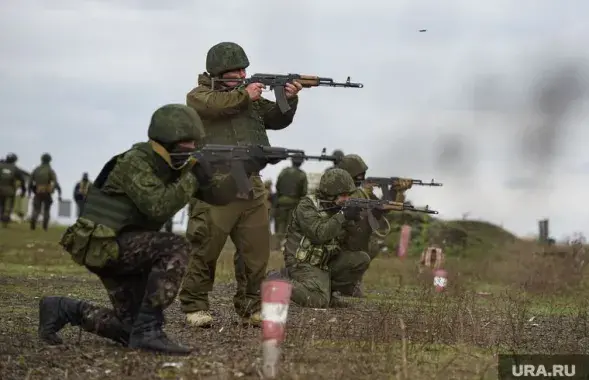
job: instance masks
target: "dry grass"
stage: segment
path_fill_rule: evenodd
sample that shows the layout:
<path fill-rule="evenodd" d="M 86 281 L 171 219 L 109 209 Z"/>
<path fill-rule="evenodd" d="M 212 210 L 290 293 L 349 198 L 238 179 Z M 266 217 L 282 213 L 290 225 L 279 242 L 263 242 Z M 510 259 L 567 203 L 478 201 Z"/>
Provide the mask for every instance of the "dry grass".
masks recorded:
<path fill-rule="evenodd" d="M 551 248 L 552 255 L 532 242 L 518 241 L 495 248 L 482 258 L 450 257 L 445 266 L 449 273 L 449 287 L 445 293 L 434 293 L 430 275 L 418 276 L 415 260 L 384 257 L 375 259 L 365 278 L 368 299 L 354 300 L 350 309 L 316 310 L 291 307 L 281 375 L 284 379 L 496 379 L 496 353 L 588 353 L 588 341 L 586 297 L 589 293 L 585 273 L 583 247 L 572 245 Z M 36 300 L 43 294 L 66 294 L 107 304 L 105 295 L 96 279 L 71 262 L 68 256 L 58 249 L 59 230 L 30 232 L 19 227 L 6 231 L 0 230 L 0 310 L 3 320 L 0 331 L 0 379 L 22 378 L 37 379 L 59 378 L 80 379 L 118 378 L 125 379 L 191 378 L 200 379 L 259 378 L 259 331 L 232 324 L 235 318 L 232 308 L 233 248 L 228 246 L 218 263 L 219 282 L 212 295 L 213 310 L 218 319 L 212 330 L 193 329 L 185 325 L 176 304 L 168 312 L 168 330 L 173 335 L 200 348 L 200 354 L 180 359 L 133 352 L 85 334 L 78 344 L 78 332 L 70 328 L 63 333 L 70 345 L 56 349 L 49 349 L 36 341 Z M 279 269 L 283 259 L 274 252 L 270 266 Z M 167 362 L 180 363 L 170 367 Z"/>

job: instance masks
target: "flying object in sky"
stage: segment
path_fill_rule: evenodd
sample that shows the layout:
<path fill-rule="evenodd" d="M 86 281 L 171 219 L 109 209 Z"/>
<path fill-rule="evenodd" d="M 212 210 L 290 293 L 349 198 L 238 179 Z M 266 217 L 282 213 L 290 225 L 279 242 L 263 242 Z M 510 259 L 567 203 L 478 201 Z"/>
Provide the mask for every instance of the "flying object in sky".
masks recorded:
<path fill-rule="evenodd" d="M 425 32 L 428 30 L 426 29 L 420 29 L 419 32 Z"/>

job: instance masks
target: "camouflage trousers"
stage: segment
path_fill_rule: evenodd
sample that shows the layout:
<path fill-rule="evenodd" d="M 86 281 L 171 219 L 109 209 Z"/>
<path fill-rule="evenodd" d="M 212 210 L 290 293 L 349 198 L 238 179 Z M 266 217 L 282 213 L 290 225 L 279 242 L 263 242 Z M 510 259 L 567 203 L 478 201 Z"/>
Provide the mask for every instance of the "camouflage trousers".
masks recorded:
<path fill-rule="evenodd" d="M 0 195 L 0 221 L 5 225 L 9 223 L 11 219 L 11 215 L 14 207 L 15 197 L 14 195 L 7 196 L 5 195 Z"/>
<path fill-rule="evenodd" d="M 128 335 L 140 308 L 145 307 L 152 309 L 164 310 L 174 301 L 185 273 L 189 252 L 189 242 L 183 237 L 169 232 L 128 232 L 120 235 L 117 239 L 120 250 L 120 255 L 118 260 L 98 269 L 88 267 L 88 269 L 98 276 L 107 292 L 112 308 L 101 307 L 87 302 L 83 303 L 81 327 L 85 330 L 110 339 L 118 334 Z"/>
<path fill-rule="evenodd" d="M 287 268 L 288 276 L 291 280 L 293 286 L 291 298 L 292 302 L 302 307 L 323 308 L 327 308 L 330 304 L 332 292 L 340 291 L 343 294 L 351 294 L 357 282 L 361 280 L 371 261 L 367 253 L 360 251 L 341 251 L 330 260 L 328 264 L 329 271 L 324 270 L 306 263 L 297 263 Z"/>
<path fill-rule="evenodd" d="M 31 227 L 33 230 L 36 226 L 37 221 L 41 213 L 43 214 L 43 228 L 47 230 L 50 218 L 50 212 L 53 201 L 51 194 L 47 193 L 43 193 L 41 194 L 35 194 L 33 201 L 33 208 L 31 216 Z"/>

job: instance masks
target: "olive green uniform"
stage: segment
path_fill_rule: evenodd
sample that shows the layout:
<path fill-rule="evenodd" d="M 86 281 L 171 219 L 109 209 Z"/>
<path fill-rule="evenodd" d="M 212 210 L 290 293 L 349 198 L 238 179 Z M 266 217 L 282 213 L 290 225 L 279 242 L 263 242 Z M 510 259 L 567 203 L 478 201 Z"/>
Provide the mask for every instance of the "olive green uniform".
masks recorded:
<path fill-rule="evenodd" d="M 131 347 L 180 354 L 190 353 L 190 349 L 171 342 L 162 330 L 164 319 L 163 312 L 175 299 L 186 268 L 189 252 L 189 243 L 183 236 L 160 231 L 164 223 L 182 208 L 194 196 L 213 202 L 228 202 L 238 189 L 230 174 L 211 178 L 199 172 L 201 165 L 186 161 L 178 167 L 169 153 L 181 142 L 198 140 L 203 134 L 201 121 L 195 111 L 183 105 L 171 105 L 162 107 L 154 113 L 149 130 L 150 141 L 136 144 L 129 150 L 112 158 L 104 167 L 89 191 L 81 216 L 65 232 L 60 243 L 76 263 L 82 265 L 98 276 L 106 289 L 112 304 L 112 309 L 65 297 L 46 297 L 41 301 L 39 336 L 49 344 L 58 344 L 62 341 L 56 334 L 68 322 L 87 331 Z"/>
<path fill-rule="evenodd" d="M 277 204 L 275 211 L 276 231 L 278 239 L 283 239 L 287 227 L 290 222 L 291 216 L 294 209 L 301 198 L 307 195 L 308 183 L 306 173 L 298 167 L 293 166 L 285 168 L 281 171 L 278 177 L 276 186 Z"/>
<path fill-rule="evenodd" d="M 188 314 L 209 309 L 208 293 L 213 289 L 217 260 L 229 236 L 243 259 L 247 281 L 244 297 L 238 291 L 234 298 L 234 306 L 239 316 L 248 317 L 261 310 L 260 288 L 266 272 L 270 248 L 269 219 L 265 189 L 258 172 L 250 177 L 253 190 L 250 194 L 241 194 L 228 205 L 216 206 L 193 202 L 187 233 L 192 243 L 191 261 L 179 296 L 182 311 Z M 202 118 L 206 134 L 200 145 L 209 144 L 242 145 L 247 144 L 270 146 L 266 130 L 279 130 L 291 125 L 297 107 L 298 96 L 288 100 L 291 110 L 283 114 L 274 102 L 262 98 L 253 102 L 243 86 L 233 89 L 213 90 L 211 78 L 231 70 L 247 68 L 249 63 L 242 48 L 232 43 L 221 43 L 212 47 L 207 56 L 207 73 L 198 76 L 198 86 L 187 94 L 187 105 L 195 109 Z"/>
<path fill-rule="evenodd" d="M 332 292 L 351 293 L 356 284 L 369 266 L 370 258 L 364 251 L 353 251 L 342 249 L 340 242 L 346 231 L 347 218 L 345 210 L 327 210 L 323 208 L 324 199 L 334 198 L 340 194 L 353 192 L 355 187 L 351 177 L 344 171 L 340 169 L 332 169 L 323 175 L 316 195 L 309 195 L 303 198 L 295 208 L 292 221 L 288 226 L 285 246 L 283 250 L 287 273 L 293 285 L 291 300 L 300 306 L 307 307 L 325 308 L 333 304 Z"/>
<path fill-rule="evenodd" d="M 16 156 L 12 155 L 8 155 L 6 160 L 0 161 L 0 220 L 5 228 L 6 228 L 11 220 L 11 215 L 15 204 L 17 185 L 21 190 L 21 197 L 25 195 L 26 190 L 24 177 L 22 173 L 15 164 Z"/>
<path fill-rule="evenodd" d="M 59 199 L 61 201 L 61 188 L 58 182 L 56 174 L 50 164 L 51 160 L 51 156 L 46 153 L 41 156 L 42 164 L 33 170 L 29 183 L 28 189 L 29 195 L 33 192 L 33 209 L 30 224 L 31 229 L 35 230 L 37 221 L 41 213 L 43 214 L 43 229 L 47 231 L 50 218 L 50 213 L 53 202 L 52 194 L 57 190 Z"/>

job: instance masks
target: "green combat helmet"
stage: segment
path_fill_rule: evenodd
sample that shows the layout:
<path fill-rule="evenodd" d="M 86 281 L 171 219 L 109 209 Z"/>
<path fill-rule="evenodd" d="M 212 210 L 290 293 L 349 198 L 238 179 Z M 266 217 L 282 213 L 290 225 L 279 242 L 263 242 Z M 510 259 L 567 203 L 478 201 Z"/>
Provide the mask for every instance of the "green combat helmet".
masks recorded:
<path fill-rule="evenodd" d="M 17 155 L 13 153 L 9 153 L 6 157 L 5 162 L 8 163 L 16 163 L 18 159 Z"/>
<path fill-rule="evenodd" d="M 241 46 L 232 42 L 221 42 L 210 48 L 207 54 L 206 61 L 206 70 L 211 76 L 216 77 L 226 72 L 234 70 L 247 68 L 250 64 L 249 60 L 245 52 Z"/>
<path fill-rule="evenodd" d="M 41 157 L 41 162 L 44 164 L 49 164 L 51 162 L 52 158 L 50 154 L 46 153 L 44 153 Z"/>
<path fill-rule="evenodd" d="M 197 142 L 204 136 L 204 129 L 202 121 L 195 110 L 187 106 L 180 104 L 169 104 L 161 107 L 153 113 L 148 130 L 148 138 L 161 144 L 167 149 L 178 142 L 193 141 Z"/>
<path fill-rule="evenodd" d="M 355 154 L 350 154 L 344 156 L 337 165 L 337 167 L 346 171 L 354 178 L 367 171 L 368 167 L 364 161 L 361 157 Z"/>
<path fill-rule="evenodd" d="M 341 160 L 344 156 L 344 152 L 341 150 L 337 149 L 333 151 L 332 156 L 333 156 L 337 159 L 334 161 L 334 165 L 337 165 Z"/>
<path fill-rule="evenodd" d="M 322 198 L 329 199 L 333 199 L 340 195 L 352 193 L 356 188 L 356 187 L 352 178 L 344 169 L 335 168 L 325 172 L 322 176 L 318 188 L 318 195 Z"/>

